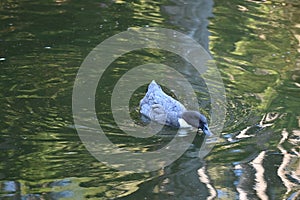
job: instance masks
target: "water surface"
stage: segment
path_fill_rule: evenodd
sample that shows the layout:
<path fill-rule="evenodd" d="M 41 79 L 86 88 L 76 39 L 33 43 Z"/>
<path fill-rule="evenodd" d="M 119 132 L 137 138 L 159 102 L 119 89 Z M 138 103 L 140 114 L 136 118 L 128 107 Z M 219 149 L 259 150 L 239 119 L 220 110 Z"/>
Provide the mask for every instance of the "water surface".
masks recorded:
<path fill-rule="evenodd" d="M 298 1 L 235 1 L 208 0 L 196 1 L 129 2 L 121 1 L 70 1 L 66 0 L 48 1 L 11 1 L 3 0 L 0 5 L 0 64 L 1 68 L 0 95 L 1 120 L 0 150 L 0 199 L 215 199 L 298 199 L 300 188 L 300 163 L 299 159 L 300 123 L 299 93 L 300 67 L 299 55 L 300 51 L 300 5 Z M 212 54 L 221 73 L 226 90 L 227 104 L 227 113 L 225 127 L 219 140 L 210 153 L 202 160 L 197 155 L 203 139 L 197 135 L 190 147 L 178 160 L 161 170 L 147 173 L 134 173 L 117 171 L 96 160 L 85 148 L 77 134 L 72 117 L 72 90 L 76 74 L 82 61 L 95 46 L 109 37 L 131 27 L 147 27 L 149 26 L 170 28 L 187 34 L 196 40 Z M 109 138 L 118 145 L 134 151 L 152 151 L 163 146 L 173 138 L 172 129 L 166 129 L 164 134 L 144 140 L 128 137 L 121 132 L 114 122 L 110 110 L 110 97 L 114 84 L 123 74 L 134 66 L 150 62 L 155 62 L 168 64 L 173 62 L 182 63 L 182 71 L 198 91 L 199 101 L 203 112 L 208 114 L 210 110 L 209 98 L 203 83 L 189 71 L 188 63 L 176 56 L 165 52 L 150 49 L 129 54 L 114 62 L 102 80 L 97 96 L 97 115 Z M 137 103 L 144 94 L 146 86 L 139 89 L 132 98 L 132 116 L 138 122 Z"/>

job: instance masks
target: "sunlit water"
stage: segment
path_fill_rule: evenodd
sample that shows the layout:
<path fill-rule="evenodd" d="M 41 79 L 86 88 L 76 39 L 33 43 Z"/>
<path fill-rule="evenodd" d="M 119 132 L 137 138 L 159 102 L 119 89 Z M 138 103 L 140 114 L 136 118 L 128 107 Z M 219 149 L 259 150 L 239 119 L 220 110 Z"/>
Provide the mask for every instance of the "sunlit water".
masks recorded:
<path fill-rule="evenodd" d="M 101 3 L 97 1 L 4 1 L 0 5 L 1 14 L 0 39 L 1 92 L 0 96 L 1 120 L 0 150 L 0 199 L 215 199 L 300 199 L 300 163 L 299 159 L 300 127 L 300 63 L 299 59 L 300 45 L 300 5 L 298 1 L 221 1 L 165 1 L 161 3 L 141 2 L 109 1 Z M 209 154 L 201 160 L 198 153 L 204 138 L 197 135 L 190 147 L 178 160 L 163 169 L 150 173 L 136 173 L 117 171 L 96 160 L 85 148 L 77 134 L 72 117 L 72 89 L 76 74 L 83 60 L 94 47 L 107 38 L 131 27 L 147 27 L 149 26 L 171 28 L 182 32 L 192 37 L 208 50 L 214 58 L 223 78 L 227 100 L 227 113 L 225 127 L 217 143 Z M 120 131 L 114 122 L 110 110 L 110 98 L 114 84 L 126 71 L 138 65 L 150 62 L 169 64 L 173 62 L 182 63 L 182 71 L 197 90 L 202 111 L 208 115 L 210 108 L 209 98 L 204 83 L 189 71 L 188 64 L 177 56 L 156 50 L 146 50 L 131 53 L 118 59 L 107 71 L 96 94 L 97 114 L 100 123 L 110 139 L 120 147 L 135 151 L 153 151 L 160 148 L 172 139 L 176 130 L 166 128 L 162 134 L 146 139 L 129 138 Z M 131 114 L 136 123 L 140 123 L 137 107 L 139 101 L 145 93 L 146 86 L 142 86 L 132 97 Z"/>

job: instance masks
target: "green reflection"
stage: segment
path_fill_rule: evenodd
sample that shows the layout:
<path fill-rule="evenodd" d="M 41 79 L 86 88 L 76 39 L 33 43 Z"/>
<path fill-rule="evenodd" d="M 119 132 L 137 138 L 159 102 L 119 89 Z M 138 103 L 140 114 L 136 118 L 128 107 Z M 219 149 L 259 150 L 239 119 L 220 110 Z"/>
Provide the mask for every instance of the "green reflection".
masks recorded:
<path fill-rule="evenodd" d="M 269 186 L 264 194 L 276 199 L 286 199 L 299 190 L 295 176 L 299 162 L 297 155 L 299 151 L 299 81 L 300 23 L 299 2 L 290 0 L 262 1 L 215 0 L 214 17 L 210 19 L 209 30 L 211 34 L 208 46 L 217 62 L 226 86 L 228 102 L 228 113 L 224 135 L 208 157 L 203 162 L 190 155 L 196 152 L 201 141 L 198 137 L 184 156 L 167 168 L 151 174 L 137 174 L 114 171 L 96 160 L 87 152 L 78 137 L 73 125 L 71 109 L 71 98 L 73 83 L 79 66 L 88 53 L 103 40 L 130 27 L 151 26 L 173 28 L 189 34 L 201 35 L 203 30 L 198 18 L 202 6 L 192 1 L 182 4 L 177 1 L 152 2 L 148 1 L 75 1 L 63 0 L 31 1 L 5 0 L 0 2 L 0 64 L 1 68 L 0 81 L 0 129 L 0 198 L 7 199 L 11 198 L 77 199 L 92 198 L 90 199 L 126 198 L 145 199 L 183 197 L 201 193 L 204 200 L 210 195 L 206 185 L 200 181 L 198 171 L 204 166 L 213 187 L 220 193 L 218 197 L 232 199 L 242 194 L 237 189 L 244 189 L 251 199 L 258 198 L 255 189 L 257 181 L 255 176 L 256 168 L 251 163 L 261 152 L 265 152 L 263 162 L 265 183 Z M 178 57 L 149 49 L 128 55 L 117 60 L 106 73 L 99 90 L 99 115 L 108 117 L 100 122 L 108 132 L 109 137 L 121 147 L 137 151 L 150 151 L 161 147 L 172 138 L 171 130 L 166 130 L 165 137 L 157 137 L 145 140 L 130 138 L 120 132 L 115 125 L 109 111 L 110 94 L 116 80 L 129 69 L 144 62 L 179 63 L 183 66 L 184 75 L 188 76 L 198 90 L 199 100 L 204 111 L 209 113 L 209 96 L 205 90 L 205 85 L 190 72 L 184 70 L 189 65 Z M 142 88 L 132 96 L 132 116 L 138 120 L 137 105 L 146 88 Z M 244 130 L 246 135 L 235 138 Z"/>

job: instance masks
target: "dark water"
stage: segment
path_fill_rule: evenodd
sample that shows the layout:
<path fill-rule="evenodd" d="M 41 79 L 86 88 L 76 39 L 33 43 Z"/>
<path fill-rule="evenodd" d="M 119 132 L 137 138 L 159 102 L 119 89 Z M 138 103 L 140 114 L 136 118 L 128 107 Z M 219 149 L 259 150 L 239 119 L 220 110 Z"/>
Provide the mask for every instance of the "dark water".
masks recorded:
<path fill-rule="evenodd" d="M 0 106 L 1 110 L 0 161 L 0 199 L 300 199 L 300 192 L 300 108 L 299 104 L 300 100 L 300 3 L 296 0 L 257 1 L 217 0 L 213 3 L 209 0 L 193 1 L 132 2 L 118 1 L 70 1 L 66 0 L 48 1 L 15 1 L 1 0 L 0 5 L 0 49 L 1 83 Z M 210 153 L 201 160 L 197 155 L 203 138 L 197 135 L 192 145 L 180 158 L 170 165 L 160 170 L 146 173 L 136 173 L 117 171 L 98 161 L 85 149 L 75 129 L 72 114 L 72 90 L 77 72 L 83 60 L 94 47 L 109 37 L 126 30 L 130 27 L 149 27 L 147 26 L 170 28 L 189 35 L 203 45 L 213 56 L 220 71 L 226 88 L 227 107 L 226 122 L 220 138 Z M 160 63 L 185 62 L 173 55 L 161 55 L 160 51 L 146 50 L 133 53 L 114 62 L 103 78 L 97 97 L 97 114 L 105 130 L 112 141 L 133 151 L 150 151 L 160 148 L 173 138 L 168 129 L 165 135 L 143 140 L 130 138 L 120 132 L 114 122 L 110 112 L 110 94 L 115 83 L 127 70 L 137 65 L 149 62 Z M 201 84 L 191 77 L 192 86 L 199 89 L 199 101 L 204 113 L 209 113 L 210 106 L 207 95 Z M 136 105 L 147 87 L 143 86 L 132 97 L 131 115 L 138 122 Z"/>

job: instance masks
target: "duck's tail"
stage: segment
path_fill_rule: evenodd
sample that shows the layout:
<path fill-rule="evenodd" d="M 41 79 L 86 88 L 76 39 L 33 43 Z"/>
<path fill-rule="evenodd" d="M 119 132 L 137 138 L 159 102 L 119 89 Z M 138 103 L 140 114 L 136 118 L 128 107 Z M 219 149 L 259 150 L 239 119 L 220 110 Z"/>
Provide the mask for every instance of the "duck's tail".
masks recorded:
<path fill-rule="evenodd" d="M 154 91 L 158 89 L 160 89 L 161 91 L 161 89 L 160 85 L 157 84 L 155 80 L 151 80 L 153 81 L 149 84 L 148 89 L 148 91 Z"/>

